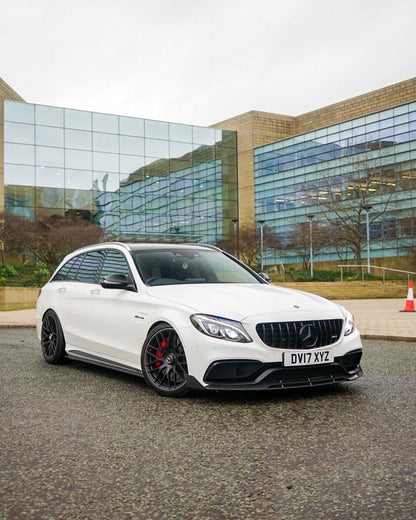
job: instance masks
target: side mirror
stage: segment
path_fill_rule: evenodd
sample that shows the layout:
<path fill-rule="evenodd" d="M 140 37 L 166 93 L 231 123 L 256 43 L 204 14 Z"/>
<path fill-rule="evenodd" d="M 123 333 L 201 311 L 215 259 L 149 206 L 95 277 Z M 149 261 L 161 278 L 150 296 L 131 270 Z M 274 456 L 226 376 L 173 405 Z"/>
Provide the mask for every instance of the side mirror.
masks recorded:
<path fill-rule="evenodd" d="M 105 276 L 100 285 L 104 288 L 111 289 L 122 289 L 130 291 L 136 291 L 135 285 L 131 282 L 130 278 L 123 274 L 112 274 Z"/>
<path fill-rule="evenodd" d="M 270 283 L 271 283 L 271 279 L 267 273 L 262 272 L 260 273 L 259 274 L 259 275 L 265 282 Z"/>

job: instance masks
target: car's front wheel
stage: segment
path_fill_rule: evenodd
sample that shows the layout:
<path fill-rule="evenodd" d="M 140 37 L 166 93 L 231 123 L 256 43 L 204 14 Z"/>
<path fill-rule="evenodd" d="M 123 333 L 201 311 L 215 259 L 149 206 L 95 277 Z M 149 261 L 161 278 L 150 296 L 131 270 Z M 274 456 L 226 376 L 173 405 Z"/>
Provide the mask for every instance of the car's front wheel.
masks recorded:
<path fill-rule="evenodd" d="M 176 331 L 170 326 L 166 324 L 161 324 L 151 330 L 147 337 L 142 350 L 141 359 L 142 372 L 148 385 L 160 395 L 164 396 L 177 397 L 184 395 L 188 391 L 187 384 L 188 369 L 186 357 L 184 349 L 180 339 Z"/>
<path fill-rule="evenodd" d="M 41 333 L 41 347 L 43 356 L 46 361 L 51 364 L 58 364 L 63 362 L 65 357 L 65 340 L 61 324 L 58 317 L 54 311 L 48 310 L 43 317 Z"/>

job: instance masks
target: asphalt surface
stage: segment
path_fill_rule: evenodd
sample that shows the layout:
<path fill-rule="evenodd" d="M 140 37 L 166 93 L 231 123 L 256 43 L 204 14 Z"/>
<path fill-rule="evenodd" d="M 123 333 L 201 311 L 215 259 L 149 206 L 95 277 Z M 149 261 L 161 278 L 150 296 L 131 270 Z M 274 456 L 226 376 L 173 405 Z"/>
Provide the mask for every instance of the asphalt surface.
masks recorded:
<path fill-rule="evenodd" d="M 221 520 L 226 519 L 321 520 L 410 520 L 415 518 L 416 474 L 416 343 L 364 340 L 363 378 L 355 382 L 323 388 L 246 394 L 198 393 L 182 399 L 161 398 L 154 394 L 141 379 L 78 363 L 50 367 L 43 361 L 34 329 L 0 329 L 2 431 L 0 451 L 2 465 L 0 506 L 1 520 L 108 520 L 140 519 L 153 520 Z"/>

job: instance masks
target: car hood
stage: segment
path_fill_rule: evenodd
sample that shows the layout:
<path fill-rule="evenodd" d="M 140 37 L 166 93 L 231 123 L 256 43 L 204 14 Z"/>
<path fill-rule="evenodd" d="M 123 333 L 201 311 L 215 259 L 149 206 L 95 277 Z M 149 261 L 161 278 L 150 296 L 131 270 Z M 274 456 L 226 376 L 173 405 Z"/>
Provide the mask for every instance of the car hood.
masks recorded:
<path fill-rule="evenodd" d="M 175 303 L 190 310 L 190 312 L 213 315 L 239 321 L 243 321 L 252 317 L 261 317 L 266 321 L 286 320 L 291 321 L 310 319 L 328 319 L 343 318 L 343 312 L 339 306 L 325 299 L 313 294 L 266 284 L 202 284 L 198 285 L 177 285 L 148 287 L 147 291 L 150 296 L 162 299 L 170 303 Z"/>

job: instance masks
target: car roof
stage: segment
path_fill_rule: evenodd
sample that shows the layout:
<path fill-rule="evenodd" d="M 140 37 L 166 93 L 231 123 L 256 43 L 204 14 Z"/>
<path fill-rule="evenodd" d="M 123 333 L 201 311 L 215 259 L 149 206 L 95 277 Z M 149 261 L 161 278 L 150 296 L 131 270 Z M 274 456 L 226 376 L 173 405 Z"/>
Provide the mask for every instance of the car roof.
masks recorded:
<path fill-rule="evenodd" d="M 142 251 L 151 250 L 159 250 L 157 251 L 166 250 L 201 249 L 210 249 L 219 250 L 217 247 L 209 245 L 202 244 L 176 243 L 128 243 L 124 245 L 126 245 L 130 250 L 135 251 L 144 250 Z"/>
<path fill-rule="evenodd" d="M 126 249 L 130 251 L 154 251 L 185 250 L 183 249 L 192 250 L 210 250 L 221 251 L 220 249 L 214 246 L 205 244 L 173 243 L 135 243 L 113 242 L 105 242 L 94 244 L 80 248 L 72 253 L 80 253 L 84 251 L 93 250 L 101 248 L 118 247 Z"/>

